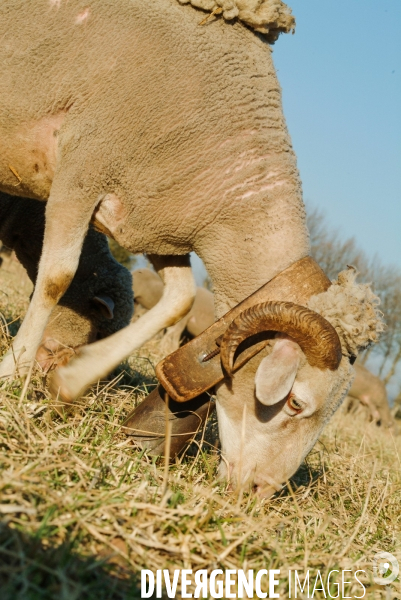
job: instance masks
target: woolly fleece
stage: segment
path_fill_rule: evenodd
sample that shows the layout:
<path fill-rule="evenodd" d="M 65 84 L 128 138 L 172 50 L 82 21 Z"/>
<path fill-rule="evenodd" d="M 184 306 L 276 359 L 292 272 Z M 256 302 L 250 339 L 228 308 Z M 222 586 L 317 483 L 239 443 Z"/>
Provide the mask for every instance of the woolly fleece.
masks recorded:
<path fill-rule="evenodd" d="M 276 41 L 280 33 L 294 32 L 295 28 L 295 20 L 289 7 L 280 0 L 177 0 L 181 4 L 190 4 L 194 7 L 209 11 L 215 15 L 221 14 L 227 20 L 238 19 L 255 30 L 267 36 L 270 42 Z"/>
<path fill-rule="evenodd" d="M 343 354 L 347 356 L 357 356 L 358 352 L 377 342 L 380 334 L 384 329 L 385 325 L 382 319 L 382 313 L 377 308 L 381 300 L 373 293 L 369 285 L 356 283 L 357 272 L 352 266 L 341 272 L 326 292 L 313 296 L 308 303 L 309 308 L 319 313 L 331 323 L 338 333 L 341 342 Z"/>

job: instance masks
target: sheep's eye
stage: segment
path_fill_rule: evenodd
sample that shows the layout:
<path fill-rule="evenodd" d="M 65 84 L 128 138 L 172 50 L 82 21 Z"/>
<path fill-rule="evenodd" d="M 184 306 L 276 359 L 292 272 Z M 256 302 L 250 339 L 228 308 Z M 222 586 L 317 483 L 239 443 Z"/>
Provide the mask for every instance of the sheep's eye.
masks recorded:
<path fill-rule="evenodd" d="M 294 395 L 290 394 L 288 398 L 287 403 L 290 408 L 298 413 L 303 409 L 303 407 L 301 403 Z"/>

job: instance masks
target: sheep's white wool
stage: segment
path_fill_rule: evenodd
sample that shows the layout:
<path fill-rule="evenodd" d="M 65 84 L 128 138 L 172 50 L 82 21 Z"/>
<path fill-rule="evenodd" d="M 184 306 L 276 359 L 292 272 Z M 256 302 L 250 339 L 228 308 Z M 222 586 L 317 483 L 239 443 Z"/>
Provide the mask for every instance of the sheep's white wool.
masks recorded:
<path fill-rule="evenodd" d="M 381 311 L 377 308 L 381 300 L 374 294 L 369 284 L 360 284 L 356 283 L 357 272 L 352 266 L 338 275 L 337 281 L 333 281 L 331 287 L 325 292 L 311 297 L 308 303 L 309 308 L 319 313 L 333 325 L 340 338 L 343 354 L 348 355 L 357 355 L 359 351 L 378 341 L 379 335 L 384 329 L 384 324 Z"/>
<path fill-rule="evenodd" d="M 211 12 L 216 11 L 215 14 L 222 14 L 226 20 L 231 20 L 237 18 L 259 32 L 267 35 L 271 42 L 275 41 L 282 32 L 287 33 L 295 30 L 295 20 L 289 7 L 280 0 L 177 0 L 182 4 L 190 4 L 195 7 Z"/>

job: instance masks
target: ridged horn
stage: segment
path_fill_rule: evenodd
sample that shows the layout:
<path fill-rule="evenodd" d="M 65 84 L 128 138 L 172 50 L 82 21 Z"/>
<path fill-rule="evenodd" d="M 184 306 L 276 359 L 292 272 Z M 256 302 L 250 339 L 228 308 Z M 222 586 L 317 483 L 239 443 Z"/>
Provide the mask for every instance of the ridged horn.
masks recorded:
<path fill-rule="evenodd" d="M 235 353 L 239 345 L 246 339 L 255 334 L 265 331 L 281 332 L 289 335 L 298 343 L 305 355 L 310 365 L 323 369 L 336 370 L 340 363 L 342 355 L 340 340 L 333 326 L 319 314 L 305 307 L 289 302 L 268 301 L 248 308 L 235 318 L 224 334 L 220 347 L 220 353 L 222 364 L 227 373 L 231 376 L 233 370 Z"/>

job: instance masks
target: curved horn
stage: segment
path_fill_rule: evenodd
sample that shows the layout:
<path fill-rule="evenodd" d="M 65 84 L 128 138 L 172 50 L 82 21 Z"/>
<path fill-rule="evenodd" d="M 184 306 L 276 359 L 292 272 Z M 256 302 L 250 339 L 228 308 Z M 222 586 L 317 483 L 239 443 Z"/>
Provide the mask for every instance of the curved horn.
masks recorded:
<path fill-rule="evenodd" d="M 243 311 L 231 324 L 226 331 L 221 342 L 220 350 L 222 365 L 231 377 L 233 371 L 234 355 L 241 342 L 253 335 L 263 331 L 272 331 L 285 333 L 289 335 L 298 343 L 305 355 L 310 365 L 323 369 L 336 370 L 340 363 L 342 354 L 340 340 L 333 326 L 319 314 L 305 307 L 289 302 L 268 301 L 251 307 Z"/>

